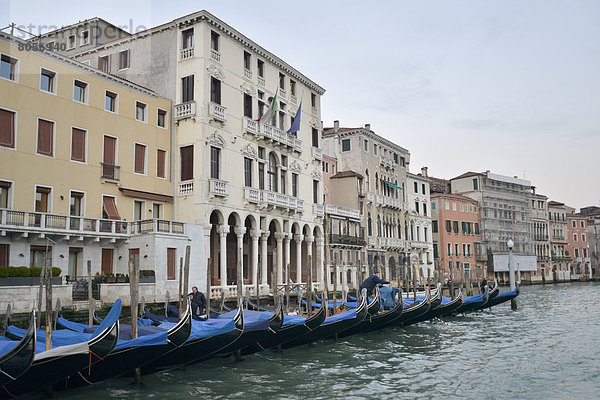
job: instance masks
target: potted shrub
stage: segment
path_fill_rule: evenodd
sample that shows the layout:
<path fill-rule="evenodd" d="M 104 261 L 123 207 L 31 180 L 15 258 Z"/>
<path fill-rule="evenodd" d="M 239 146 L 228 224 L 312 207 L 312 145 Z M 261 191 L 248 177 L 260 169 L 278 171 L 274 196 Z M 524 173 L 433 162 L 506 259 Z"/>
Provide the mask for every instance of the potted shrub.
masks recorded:
<path fill-rule="evenodd" d="M 140 270 L 139 273 L 139 283 L 155 283 L 155 271 L 153 270 Z"/>
<path fill-rule="evenodd" d="M 116 276 L 116 282 L 119 283 L 125 283 L 125 275 L 121 273 L 117 273 Z"/>
<path fill-rule="evenodd" d="M 0 267 L 0 286 L 32 286 L 39 285 L 39 279 L 42 269 L 38 267 L 27 267 L 23 266 L 21 267 Z M 52 269 L 52 285 L 62 285 L 62 279 L 60 276 L 61 272 L 60 268 L 54 267 Z"/>
<path fill-rule="evenodd" d="M 107 273 L 106 274 L 106 283 L 116 283 L 116 278 L 114 274 L 110 272 L 109 272 Z"/>

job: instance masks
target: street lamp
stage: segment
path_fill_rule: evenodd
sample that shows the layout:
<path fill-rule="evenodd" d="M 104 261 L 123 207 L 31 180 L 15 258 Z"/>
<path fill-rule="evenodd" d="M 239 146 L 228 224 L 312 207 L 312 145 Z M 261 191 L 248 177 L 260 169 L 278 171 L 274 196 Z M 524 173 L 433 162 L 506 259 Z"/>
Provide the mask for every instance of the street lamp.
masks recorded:
<path fill-rule="evenodd" d="M 512 251 L 514 246 L 514 243 L 512 239 L 507 240 L 507 246 L 509 250 L 508 259 L 509 278 L 510 286 L 510 290 L 512 291 L 516 290 L 515 279 L 514 263 L 512 259 L 513 257 Z M 517 306 L 516 299 L 511 299 L 511 309 L 516 310 Z"/>

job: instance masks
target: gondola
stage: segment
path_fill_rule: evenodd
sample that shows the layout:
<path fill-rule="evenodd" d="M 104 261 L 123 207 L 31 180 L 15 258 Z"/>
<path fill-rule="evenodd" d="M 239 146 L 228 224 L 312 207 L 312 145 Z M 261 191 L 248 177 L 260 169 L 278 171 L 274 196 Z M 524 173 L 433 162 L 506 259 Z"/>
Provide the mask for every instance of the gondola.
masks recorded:
<path fill-rule="evenodd" d="M 441 306 L 443 299 L 441 287 L 441 284 L 438 283 L 435 294 L 430 298 L 430 306 L 428 311 L 418 316 L 403 322 L 404 326 L 414 324 L 432 319 L 436 315 L 435 310 Z"/>
<path fill-rule="evenodd" d="M 283 323 L 279 330 L 275 331 L 269 331 L 270 335 L 264 336 L 260 338 L 253 344 L 246 346 L 242 351 L 242 355 L 251 354 L 263 350 L 276 347 L 295 339 L 319 327 L 325 321 L 326 315 L 325 303 L 322 303 L 319 309 L 309 317 L 291 315 L 285 314 L 283 317 Z"/>
<path fill-rule="evenodd" d="M 393 321 L 391 325 L 398 325 L 403 326 L 407 323 L 414 319 L 419 317 L 424 314 L 430 309 L 431 305 L 431 296 L 429 291 L 425 291 L 425 296 L 420 302 L 414 303 L 408 306 L 405 305 L 403 312 L 399 318 Z"/>
<path fill-rule="evenodd" d="M 33 361 L 35 355 L 36 343 L 36 324 L 35 311 L 31 311 L 30 323 L 25 335 L 20 341 L 14 341 L 4 337 L 0 337 L 0 387 L 15 380 L 25 372 L 29 368 Z"/>
<path fill-rule="evenodd" d="M 492 299 L 498 295 L 499 293 L 499 289 L 497 281 L 496 282 L 495 280 L 493 289 L 490 290 L 488 294 L 488 302 L 491 298 Z"/>
<path fill-rule="evenodd" d="M 166 354 L 184 344 L 191 334 L 192 325 L 191 308 L 188 301 L 188 305 L 182 319 L 171 328 L 167 330 L 152 326 L 138 326 L 138 338 L 131 339 L 131 325 L 120 325 L 119 337 L 121 338 L 113 351 L 106 357 L 91 368 L 86 368 L 55 385 L 56 388 L 65 389 L 82 386 L 86 384 L 94 384 L 109 378 L 124 375 Z M 93 331 L 96 328 L 85 328 L 84 332 Z"/>
<path fill-rule="evenodd" d="M 489 290 L 486 284 L 484 289 L 484 293 L 468 297 L 463 299 L 463 304 L 453 312 L 455 314 L 462 313 L 476 309 L 476 308 L 484 306 L 488 301 L 489 297 L 488 298 Z"/>
<path fill-rule="evenodd" d="M 443 297 L 442 302 L 433 312 L 430 319 L 438 318 L 444 315 L 446 315 L 456 311 L 463 303 L 462 293 L 460 289 L 456 297 L 452 299 L 450 298 Z"/>
<path fill-rule="evenodd" d="M 209 319 L 205 321 L 192 320 L 192 330 L 190 336 L 186 342 L 176 349 L 142 367 L 142 373 L 144 374 L 188 364 L 207 359 L 213 354 L 218 352 L 235 342 L 241 335 L 244 331 L 244 314 L 240 306 L 232 319 Z M 174 326 L 176 322 L 169 322 L 166 317 L 161 317 L 165 320 L 159 325 L 162 329 L 169 330 Z M 150 319 L 150 314 L 146 312 L 145 317 Z"/>
<path fill-rule="evenodd" d="M 367 315 L 367 302 L 366 297 L 364 295 L 358 308 L 346 311 L 326 318 L 320 326 L 301 336 L 282 345 L 283 348 L 289 348 L 312 342 L 317 340 L 335 336 L 337 334 L 339 334 L 364 320 Z"/>
<path fill-rule="evenodd" d="M 7 398 L 20 396 L 46 388 L 52 384 L 69 376 L 86 367 L 91 367 L 110 353 L 116 345 L 118 340 L 119 323 L 118 318 L 121 311 L 121 301 L 117 300 L 104 320 L 94 334 L 56 331 L 53 332 L 53 348 L 45 351 L 45 331 L 37 331 L 36 355 L 30 367 L 17 379 L 4 385 L 0 391 L 0 398 Z M 23 337 L 27 334 L 22 330 L 10 325 L 7 329 L 7 336 L 15 338 Z"/>
<path fill-rule="evenodd" d="M 507 292 L 499 293 L 498 295 L 491 299 L 478 309 L 483 309 L 490 308 L 497 305 L 515 298 L 519 295 L 520 289 L 518 285 L 517 285 L 515 290 Z"/>
<path fill-rule="evenodd" d="M 339 338 L 350 336 L 358 333 L 382 329 L 390 324 L 402 314 L 403 308 L 403 301 L 398 301 L 392 309 L 386 310 L 382 310 L 372 315 L 368 313 L 367 317 L 360 323 L 338 334 Z M 378 287 L 376 290 L 376 301 L 381 303 L 381 293 Z M 399 297 L 400 299 L 402 295 L 400 290 Z M 376 303 L 374 301 L 370 304 Z"/>

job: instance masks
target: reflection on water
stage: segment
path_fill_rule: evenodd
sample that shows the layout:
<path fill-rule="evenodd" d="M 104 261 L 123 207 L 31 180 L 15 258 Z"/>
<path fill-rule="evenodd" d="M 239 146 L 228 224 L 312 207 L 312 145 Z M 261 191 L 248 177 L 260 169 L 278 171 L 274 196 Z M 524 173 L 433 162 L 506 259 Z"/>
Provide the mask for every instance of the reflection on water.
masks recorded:
<path fill-rule="evenodd" d="M 600 284 L 568 284 L 561 285 L 524 287 L 518 299 L 519 310 L 512 312 L 509 304 L 503 304 L 490 311 L 473 313 L 432 323 L 427 322 L 404 328 L 389 328 L 383 331 L 350 337 L 337 342 L 327 341 L 278 353 L 269 351 L 246 357 L 243 362 L 235 362 L 230 358 L 214 360 L 190 366 L 183 370 L 170 371 L 144 377 L 142 387 L 131 386 L 128 378 L 115 379 L 92 387 L 54 395 L 58 398 L 131 398 L 135 399 L 189 397 L 220 399 L 314 399 L 347 398 L 360 399 L 385 398 L 504 399 L 597 398 L 600 394 Z"/>

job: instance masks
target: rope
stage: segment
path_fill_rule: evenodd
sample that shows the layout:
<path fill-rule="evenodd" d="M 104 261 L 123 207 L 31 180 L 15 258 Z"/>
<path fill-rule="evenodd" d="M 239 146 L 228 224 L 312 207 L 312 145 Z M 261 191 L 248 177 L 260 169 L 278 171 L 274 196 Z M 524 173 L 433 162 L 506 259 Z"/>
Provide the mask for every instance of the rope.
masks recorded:
<path fill-rule="evenodd" d="M 450 326 L 450 324 L 442 320 L 438 317 L 436 317 L 435 316 L 434 321 L 440 322 L 447 326 Z"/>
<path fill-rule="evenodd" d="M 99 360 L 103 360 L 103 358 L 94 353 L 90 348 L 89 351 L 89 359 L 88 372 L 88 376 L 91 375 L 92 356 L 92 354 L 98 358 Z"/>

